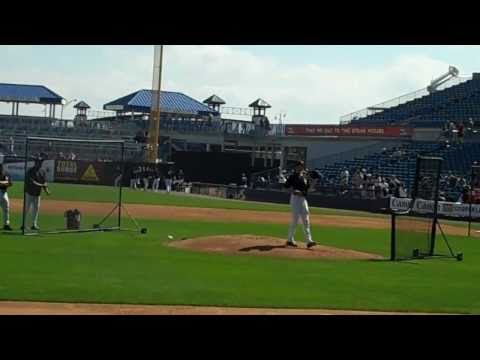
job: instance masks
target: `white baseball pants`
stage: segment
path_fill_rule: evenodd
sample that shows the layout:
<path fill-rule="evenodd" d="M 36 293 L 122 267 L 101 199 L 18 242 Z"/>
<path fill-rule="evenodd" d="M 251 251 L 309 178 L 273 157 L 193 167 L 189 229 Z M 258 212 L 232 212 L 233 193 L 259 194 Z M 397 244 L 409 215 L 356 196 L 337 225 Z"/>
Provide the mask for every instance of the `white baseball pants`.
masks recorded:
<path fill-rule="evenodd" d="M 9 200 L 8 193 L 4 191 L 0 191 L 0 205 L 2 209 L 3 215 L 4 225 L 9 225 L 10 221 Z"/>
<path fill-rule="evenodd" d="M 29 212 L 32 208 L 32 212 L 33 226 L 38 227 L 38 219 L 40 204 L 40 196 L 33 196 L 27 193 L 26 194 L 26 205 L 25 214 L 27 218 Z"/>
<path fill-rule="evenodd" d="M 166 190 L 167 192 L 171 192 L 172 180 L 173 179 L 165 179 Z"/>
<path fill-rule="evenodd" d="M 307 201 L 305 197 L 291 194 L 290 200 L 290 204 L 292 208 L 292 221 L 289 228 L 288 239 L 289 242 L 295 243 L 294 237 L 298 221 L 301 217 L 303 223 L 305 236 L 305 240 L 308 242 L 313 242 L 311 235 L 309 216 L 309 209 Z"/>
<path fill-rule="evenodd" d="M 152 187 L 155 192 L 158 192 L 160 183 L 160 178 L 155 178 L 155 180 L 153 182 Z"/>
<path fill-rule="evenodd" d="M 136 189 L 137 187 L 137 179 L 133 178 L 130 181 L 130 186 L 132 189 Z"/>

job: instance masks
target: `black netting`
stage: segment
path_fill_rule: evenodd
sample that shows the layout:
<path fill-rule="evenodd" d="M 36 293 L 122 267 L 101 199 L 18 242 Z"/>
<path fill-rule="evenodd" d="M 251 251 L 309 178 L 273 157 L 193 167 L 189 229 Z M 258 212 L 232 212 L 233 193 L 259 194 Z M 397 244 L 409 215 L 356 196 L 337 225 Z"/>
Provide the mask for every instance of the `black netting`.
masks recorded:
<path fill-rule="evenodd" d="M 394 245 L 394 255 L 396 259 L 406 259 L 424 255 L 433 255 L 435 236 L 435 226 L 437 211 L 437 207 L 439 188 L 439 180 L 442 162 L 441 158 L 432 158 L 418 157 L 417 164 L 415 183 L 412 195 L 412 200 L 410 208 L 406 213 L 394 215 L 393 230 L 392 234 Z M 419 208 L 426 206 L 424 202 L 419 202 L 419 200 L 425 200 L 430 201 L 427 209 Z"/>
<path fill-rule="evenodd" d="M 38 138 L 27 138 L 25 157 L 18 165 L 26 169 L 23 177 L 24 195 L 24 202 L 22 222 L 25 226 L 25 233 L 72 231 L 117 228 L 120 226 L 119 210 L 121 187 L 123 183 L 124 160 L 124 146 L 122 141 L 109 141 L 66 139 Z M 46 181 L 47 187 L 40 187 L 33 182 L 40 183 Z"/>

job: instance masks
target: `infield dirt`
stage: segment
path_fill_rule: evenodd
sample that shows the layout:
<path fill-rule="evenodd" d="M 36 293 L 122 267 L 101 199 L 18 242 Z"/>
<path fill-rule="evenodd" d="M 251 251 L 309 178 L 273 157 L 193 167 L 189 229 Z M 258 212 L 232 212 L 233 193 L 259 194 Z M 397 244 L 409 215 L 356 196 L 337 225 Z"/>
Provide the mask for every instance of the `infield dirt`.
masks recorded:
<path fill-rule="evenodd" d="M 223 222 L 289 224 L 291 220 L 291 213 L 285 212 L 239 210 L 206 208 L 192 208 L 188 207 L 132 204 L 124 204 L 130 214 L 137 218 L 151 219 L 205 221 Z M 312 225 L 316 225 L 332 227 L 353 228 L 390 229 L 390 218 L 373 217 L 325 215 L 311 214 L 310 221 Z M 41 202 L 40 217 L 42 213 L 63 215 L 67 209 L 77 208 L 85 215 L 94 215 L 103 216 L 112 210 L 114 205 L 110 203 L 94 202 L 80 202 L 52 200 L 44 197 Z M 441 227 L 446 234 L 465 236 L 467 232 L 464 228 L 446 224 Z M 14 212 L 22 212 L 22 199 L 11 199 L 11 207 Z"/>
<path fill-rule="evenodd" d="M 273 237 L 250 235 L 222 235 L 218 236 L 200 237 L 196 238 L 170 242 L 169 245 L 174 247 L 199 251 L 224 253 L 235 255 L 262 255 L 297 258 L 322 258 L 345 259 L 379 260 L 384 258 L 382 256 L 351 250 L 341 249 L 328 246 L 320 245 L 307 249 L 304 244 L 300 245 L 296 248 L 285 245 L 285 240 Z"/>

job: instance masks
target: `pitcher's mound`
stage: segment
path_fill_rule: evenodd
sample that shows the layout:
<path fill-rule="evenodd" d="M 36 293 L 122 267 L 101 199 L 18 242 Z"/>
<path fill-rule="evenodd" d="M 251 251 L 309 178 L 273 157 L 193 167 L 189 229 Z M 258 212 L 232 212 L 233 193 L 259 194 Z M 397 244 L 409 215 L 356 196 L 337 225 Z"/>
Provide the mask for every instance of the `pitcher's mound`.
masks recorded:
<path fill-rule="evenodd" d="M 297 243 L 299 248 L 287 247 L 285 239 L 264 236 L 248 235 L 221 235 L 217 236 L 202 237 L 170 242 L 169 245 L 174 247 L 201 251 L 242 255 L 240 254 L 277 256 L 299 258 L 325 258 L 348 259 L 383 259 L 383 257 L 378 255 L 351 250 L 340 249 L 338 248 L 320 245 L 307 249 L 305 243 Z"/>

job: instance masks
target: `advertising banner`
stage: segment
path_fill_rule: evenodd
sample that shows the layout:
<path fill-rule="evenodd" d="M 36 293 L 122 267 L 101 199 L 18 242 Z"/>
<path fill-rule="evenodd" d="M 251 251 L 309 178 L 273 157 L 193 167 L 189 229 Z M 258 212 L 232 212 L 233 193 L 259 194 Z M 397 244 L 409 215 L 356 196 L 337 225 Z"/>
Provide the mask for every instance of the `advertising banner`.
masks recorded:
<path fill-rule="evenodd" d="M 119 186 L 121 181 L 124 186 L 129 186 L 131 177 L 134 176 L 134 172 L 140 174 L 137 176 L 153 175 L 157 170 L 162 174 L 166 174 L 167 170 L 172 165 L 166 164 L 132 163 L 127 162 L 123 164 L 124 175 L 122 180 L 122 163 L 118 162 L 104 162 L 76 160 L 55 160 L 55 182 L 94 185 L 115 186 Z"/>
<path fill-rule="evenodd" d="M 121 173 L 121 164 L 114 162 L 81 161 L 73 160 L 57 160 L 55 163 L 55 182 L 83 184 L 111 186 L 115 184 L 115 180 Z"/>
<path fill-rule="evenodd" d="M 349 126 L 327 125 L 286 125 L 285 132 L 287 136 L 341 136 L 339 137 L 348 136 L 352 136 L 359 137 L 357 136 L 370 137 L 410 137 L 412 134 L 412 129 L 401 127 L 355 127 Z"/>
<path fill-rule="evenodd" d="M 447 216 L 451 217 L 468 218 L 470 213 L 470 205 L 468 204 L 448 202 L 439 201 L 437 211 L 439 215 Z M 418 213 L 423 214 L 433 213 L 433 209 L 434 201 L 417 199 L 412 210 Z M 408 210 L 411 200 L 408 198 L 400 198 L 390 197 L 390 209 L 402 211 Z M 480 205 L 472 204 L 471 209 L 472 218 L 480 218 Z"/>

